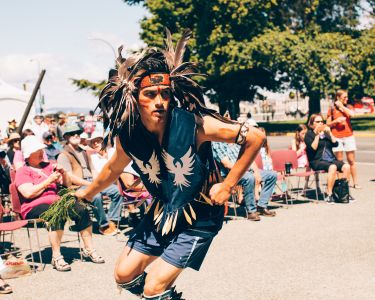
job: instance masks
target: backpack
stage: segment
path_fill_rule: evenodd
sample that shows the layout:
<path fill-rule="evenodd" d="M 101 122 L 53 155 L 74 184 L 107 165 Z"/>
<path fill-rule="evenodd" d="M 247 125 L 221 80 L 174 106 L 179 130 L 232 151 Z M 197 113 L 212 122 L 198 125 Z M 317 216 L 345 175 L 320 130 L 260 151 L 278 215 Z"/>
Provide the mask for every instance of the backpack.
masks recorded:
<path fill-rule="evenodd" d="M 335 182 L 333 189 L 333 194 L 332 194 L 335 201 L 335 202 L 342 203 L 349 203 L 349 185 L 347 180 L 345 179 L 337 179 Z"/>

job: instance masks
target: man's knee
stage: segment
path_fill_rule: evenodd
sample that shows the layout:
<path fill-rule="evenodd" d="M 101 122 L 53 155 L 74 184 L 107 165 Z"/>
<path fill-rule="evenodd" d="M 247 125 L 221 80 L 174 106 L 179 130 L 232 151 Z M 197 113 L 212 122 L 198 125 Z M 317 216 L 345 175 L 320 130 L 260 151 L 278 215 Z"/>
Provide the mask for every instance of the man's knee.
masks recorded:
<path fill-rule="evenodd" d="M 349 171 L 350 169 L 350 165 L 347 163 L 345 163 L 342 168 L 342 171 L 345 172 Z"/>
<path fill-rule="evenodd" d="M 245 173 L 241 179 L 239 183 L 240 184 L 243 186 L 255 187 L 255 176 L 250 172 L 245 172 Z"/>
<path fill-rule="evenodd" d="M 329 173 L 333 173 L 337 171 L 337 166 L 333 164 L 331 166 L 330 164 L 328 171 Z"/>
<path fill-rule="evenodd" d="M 268 172 L 264 175 L 265 179 L 264 181 L 267 181 L 271 183 L 276 183 L 277 179 L 277 173 L 273 171 L 266 171 Z"/>
<path fill-rule="evenodd" d="M 118 264 L 115 268 L 114 274 L 115 280 L 116 282 L 121 283 L 129 282 L 136 278 L 136 277 L 140 275 L 134 272 L 127 270 L 129 269 L 123 268 L 121 268 Z"/>

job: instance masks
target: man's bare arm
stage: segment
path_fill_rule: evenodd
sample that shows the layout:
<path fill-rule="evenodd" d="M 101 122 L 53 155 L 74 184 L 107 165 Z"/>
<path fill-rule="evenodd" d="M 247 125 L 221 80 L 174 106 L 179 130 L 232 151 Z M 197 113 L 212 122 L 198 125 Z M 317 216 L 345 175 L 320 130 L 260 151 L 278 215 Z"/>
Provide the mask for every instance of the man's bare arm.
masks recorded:
<path fill-rule="evenodd" d="M 102 170 L 90 185 L 84 190 L 80 190 L 76 192 L 76 196 L 80 198 L 84 198 L 90 200 L 98 193 L 113 183 L 121 174 L 126 165 L 127 165 L 131 162 L 131 158 L 129 158 L 124 151 L 118 138 L 116 138 L 116 150 L 113 155 L 110 159 L 105 165 Z"/>
<path fill-rule="evenodd" d="M 211 199 L 218 204 L 222 204 L 229 198 L 231 191 L 249 168 L 253 161 L 254 161 L 259 150 L 263 144 L 265 139 L 264 133 L 258 129 L 250 126 L 246 138 L 246 142 L 242 145 L 239 156 L 236 162 L 221 185 L 212 188 L 210 192 Z M 209 116 L 205 116 L 202 120 L 201 126 L 198 127 L 197 141 L 198 147 L 206 141 L 214 141 L 232 143 L 236 141 L 241 125 L 237 124 L 227 124 L 220 121 Z"/>

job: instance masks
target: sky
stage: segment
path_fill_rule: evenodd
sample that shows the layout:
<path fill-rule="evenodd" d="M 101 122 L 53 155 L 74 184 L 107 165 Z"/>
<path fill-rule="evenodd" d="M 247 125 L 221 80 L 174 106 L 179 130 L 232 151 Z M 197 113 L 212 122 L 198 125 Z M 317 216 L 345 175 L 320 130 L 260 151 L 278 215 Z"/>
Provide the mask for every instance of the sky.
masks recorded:
<path fill-rule="evenodd" d="M 60 1 L 52 0 L 2 0 L 0 14 L 0 79 L 18 88 L 22 89 L 25 82 L 27 91 L 31 92 L 37 80 L 40 69 L 46 69 L 46 74 L 41 86 L 41 90 L 46 102 L 45 108 L 62 107 L 72 109 L 76 107 L 92 109 L 97 105 L 97 98 L 87 91 L 77 91 L 77 87 L 71 84 L 70 78 L 83 78 L 95 81 L 106 79 L 109 69 L 114 66 L 114 55 L 111 46 L 116 50 L 122 44 L 127 48 L 136 48 L 142 45 L 139 35 L 140 29 L 139 21 L 148 13 L 142 6 L 128 6 L 121 0 L 64 0 Z"/>

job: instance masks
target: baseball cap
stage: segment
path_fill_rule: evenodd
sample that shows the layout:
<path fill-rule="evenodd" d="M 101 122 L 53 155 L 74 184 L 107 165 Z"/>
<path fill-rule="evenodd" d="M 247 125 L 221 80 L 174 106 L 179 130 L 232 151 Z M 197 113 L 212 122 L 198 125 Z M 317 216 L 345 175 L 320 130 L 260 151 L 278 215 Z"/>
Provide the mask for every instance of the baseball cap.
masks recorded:
<path fill-rule="evenodd" d="M 66 125 L 63 130 L 63 136 L 68 135 L 66 134 L 72 135 L 76 133 L 79 134 L 83 133 L 82 132 L 81 128 L 75 123 L 70 123 Z"/>
<path fill-rule="evenodd" d="M 42 136 L 43 139 L 46 139 L 54 137 L 53 136 L 51 132 L 47 131 L 48 132 L 44 132 Z"/>

